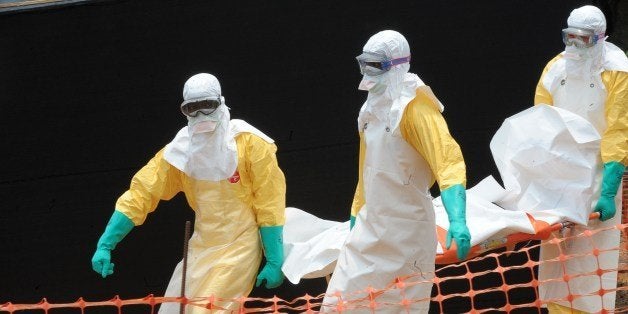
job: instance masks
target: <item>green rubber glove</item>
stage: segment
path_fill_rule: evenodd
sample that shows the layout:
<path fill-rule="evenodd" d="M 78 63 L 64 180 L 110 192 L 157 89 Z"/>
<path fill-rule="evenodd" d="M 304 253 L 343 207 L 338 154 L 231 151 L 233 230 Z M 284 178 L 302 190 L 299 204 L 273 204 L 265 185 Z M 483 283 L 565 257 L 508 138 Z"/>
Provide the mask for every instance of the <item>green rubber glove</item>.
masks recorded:
<path fill-rule="evenodd" d="M 356 217 L 352 215 L 350 217 L 350 230 L 354 228 L 353 227 L 355 226 Z"/>
<path fill-rule="evenodd" d="M 446 240 L 446 249 L 450 248 L 452 239 L 456 240 L 457 248 L 457 256 L 460 261 L 465 259 L 470 249 L 470 242 L 471 236 L 466 224 L 466 192 L 464 187 L 460 184 L 456 184 L 442 191 L 441 192 L 441 196 L 442 202 L 448 215 L 448 219 L 450 224 Z"/>
<path fill-rule="evenodd" d="M 604 168 L 602 178 L 601 194 L 599 199 L 593 210 L 600 213 L 600 220 L 603 221 L 613 218 L 616 213 L 615 201 L 614 200 L 623 176 L 625 169 L 624 165 L 615 161 L 604 163 Z"/>
<path fill-rule="evenodd" d="M 283 234 L 283 226 L 272 226 L 270 227 L 261 227 L 260 232 L 266 259 L 266 263 L 261 272 L 258 274 L 255 286 L 258 287 L 263 284 L 267 289 L 275 288 L 281 285 L 284 279 L 284 275 L 281 269 L 284 260 L 283 241 L 282 232 Z"/>
<path fill-rule="evenodd" d="M 109 275 L 113 274 L 114 265 L 111 261 L 111 252 L 116 246 L 134 227 L 134 223 L 125 215 L 119 211 L 115 210 L 108 223 L 104 232 L 98 241 L 97 248 L 91 260 L 93 270 L 99 274 L 104 278 Z"/>

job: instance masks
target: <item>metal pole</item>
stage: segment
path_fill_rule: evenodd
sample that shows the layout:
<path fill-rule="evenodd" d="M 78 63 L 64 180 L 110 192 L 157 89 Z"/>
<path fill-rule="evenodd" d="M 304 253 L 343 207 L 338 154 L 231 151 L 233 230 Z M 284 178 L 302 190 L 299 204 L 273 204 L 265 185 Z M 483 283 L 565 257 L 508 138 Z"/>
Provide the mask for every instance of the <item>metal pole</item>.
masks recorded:
<path fill-rule="evenodd" d="M 181 298 L 185 298 L 186 275 L 187 271 L 188 244 L 190 236 L 191 222 L 186 220 L 185 228 L 185 232 L 183 250 L 183 260 L 182 271 L 181 294 Z M 185 303 L 182 302 L 180 305 L 180 314 L 185 314 Z"/>

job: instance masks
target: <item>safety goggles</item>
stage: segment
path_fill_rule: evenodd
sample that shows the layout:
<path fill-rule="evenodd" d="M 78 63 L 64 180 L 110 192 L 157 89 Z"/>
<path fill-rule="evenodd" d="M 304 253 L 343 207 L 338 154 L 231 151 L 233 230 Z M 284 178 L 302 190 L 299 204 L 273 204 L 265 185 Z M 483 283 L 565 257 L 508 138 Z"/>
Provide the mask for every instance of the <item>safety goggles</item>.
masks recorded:
<path fill-rule="evenodd" d="M 595 45 L 599 39 L 604 37 L 604 34 L 595 34 L 593 30 L 579 28 L 573 27 L 569 27 L 562 30 L 562 39 L 565 45 L 568 46 L 574 45 L 579 48 L 587 48 L 591 47 Z"/>
<path fill-rule="evenodd" d="M 394 59 L 390 59 L 383 54 L 368 52 L 365 51 L 360 55 L 356 57 L 358 63 L 360 68 L 360 73 L 364 75 L 365 74 L 371 76 L 377 76 L 382 74 L 390 70 L 393 66 L 401 64 L 410 62 L 410 56 L 399 58 Z"/>
<path fill-rule="evenodd" d="M 221 97 L 208 97 L 206 98 L 189 100 L 185 101 L 181 104 L 181 112 L 185 115 L 191 117 L 196 117 L 200 113 L 205 115 L 209 115 L 213 113 L 221 104 Z"/>

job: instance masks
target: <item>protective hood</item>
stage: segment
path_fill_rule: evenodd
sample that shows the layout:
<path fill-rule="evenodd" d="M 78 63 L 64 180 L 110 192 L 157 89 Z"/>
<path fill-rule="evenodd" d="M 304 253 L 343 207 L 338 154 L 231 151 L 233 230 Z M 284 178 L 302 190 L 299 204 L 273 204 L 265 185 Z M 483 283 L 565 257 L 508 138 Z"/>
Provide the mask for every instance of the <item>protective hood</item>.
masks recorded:
<path fill-rule="evenodd" d="M 381 75 L 375 76 L 364 75 L 359 89 L 366 89 L 363 87 L 370 87 L 366 102 L 362 106 L 358 120 L 359 125 L 370 116 L 374 116 L 379 120 L 389 122 L 393 129 L 397 129 L 398 124 L 406 105 L 415 98 L 417 92 L 425 93 L 437 103 L 443 112 L 443 107 L 431 90 L 417 75 L 409 72 L 410 67 L 409 63 L 404 63 L 390 67 L 389 71 Z M 367 42 L 363 48 L 364 52 L 384 55 L 391 60 L 410 56 L 410 47 L 404 36 L 396 31 L 386 30 L 373 35 Z"/>
<path fill-rule="evenodd" d="M 194 117 L 188 117 L 188 126 L 181 129 L 175 137 L 166 147 L 164 157 L 168 162 L 191 177 L 198 180 L 217 181 L 227 179 L 233 175 L 237 166 L 237 150 L 234 136 L 229 129 L 230 113 L 221 94 L 221 89 L 217 78 L 210 74 L 202 73 L 193 76 L 186 82 L 183 91 L 183 97 L 185 101 L 210 97 L 221 97 L 222 104 L 210 115 L 199 114 Z"/>
<path fill-rule="evenodd" d="M 566 46 L 564 54 L 566 62 L 566 72 L 569 77 L 586 78 L 599 74 L 603 71 L 602 67 L 604 58 L 604 52 L 605 40 L 604 33 L 606 29 L 606 21 L 602 12 L 596 7 L 588 5 L 573 10 L 568 18 L 567 23 L 569 27 L 578 28 L 593 31 L 595 35 L 600 36 L 596 44 L 591 47 L 576 47 L 576 45 Z"/>
<path fill-rule="evenodd" d="M 377 76 L 364 75 L 359 87 L 360 89 L 369 91 L 367 99 L 367 111 L 371 112 L 377 116 L 381 116 L 385 114 L 391 105 L 393 100 L 400 97 L 403 89 L 402 86 L 406 73 L 408 73 L 410 67 L 409 63 L 403 63 L 401 64 L 392 66 L 387 72 Z M 403 35 L 395 31 L 390 30 L 386 30 L 377 33 L 370 38 L 363 48 L 363 51 L 375 54 L 384 55 L 391 60 L 409 56 L 410 52 L 409 44 Z"/>
<path fill-rule="evenodd" d="M 574 45 L 570 46 L 566 46 L 562 56 L 565 58 L 565 70 L 568 77 L 581 78 L 587 79 L 591 77 L 595 77 L 604 71 L 621 71 L 628 72 L 628 59 L 623 51 L 613 44 L 606 41 L 605 33 L 606 29 L 606 20 L 604 15 L 600 9 L 594 6 L 588 5 L 573 10 L 570 14 L 567 20 L 568 27 L 572 27 L 591 30 L 600 37 L 595 45 L 589 48 L 579 48 Z"/>
<path fill-rule="evenodd" d="M 593 30 L 595 34 L 604 34 L 606 30 L 606 22 L 605 17 L 602 11 L 598 7 L 587 5 L 582 7 L 575 9 L 571 12 L 567 20 L 568 27 L 577 27 L 577 28 Z"/>

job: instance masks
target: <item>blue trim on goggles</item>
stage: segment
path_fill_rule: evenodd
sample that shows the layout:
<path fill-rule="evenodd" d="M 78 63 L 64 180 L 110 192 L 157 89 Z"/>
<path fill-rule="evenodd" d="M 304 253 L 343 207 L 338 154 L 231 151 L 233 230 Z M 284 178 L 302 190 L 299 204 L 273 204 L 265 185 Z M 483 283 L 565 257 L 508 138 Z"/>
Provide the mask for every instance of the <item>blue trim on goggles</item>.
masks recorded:
<path fill-rule="evenodd" d="M 569 27 L 562 30 L 562 37 L 563 43 L 567 46 L 575 45 L 576 47 L 583 48 L 588 48 L 593 46 L 606 35 L 603 33 L 596 34 L 593 30 L 580 28 L 576 27 Z"/>
<path fill-rule="evenodd" d="M 378 60 L 370 59 L 364 56 L 364 54 L 369 54 L 375 57 L 378 55 L 366 52 L 356 58 L 359 64 L 360 70 L 361 73 L 373 76 L 380 75 L 390 70 L 393 66 L 402 64 L 410 62 L 411 56 L 403 57 L 390 60 L 388 59 Z"/>

